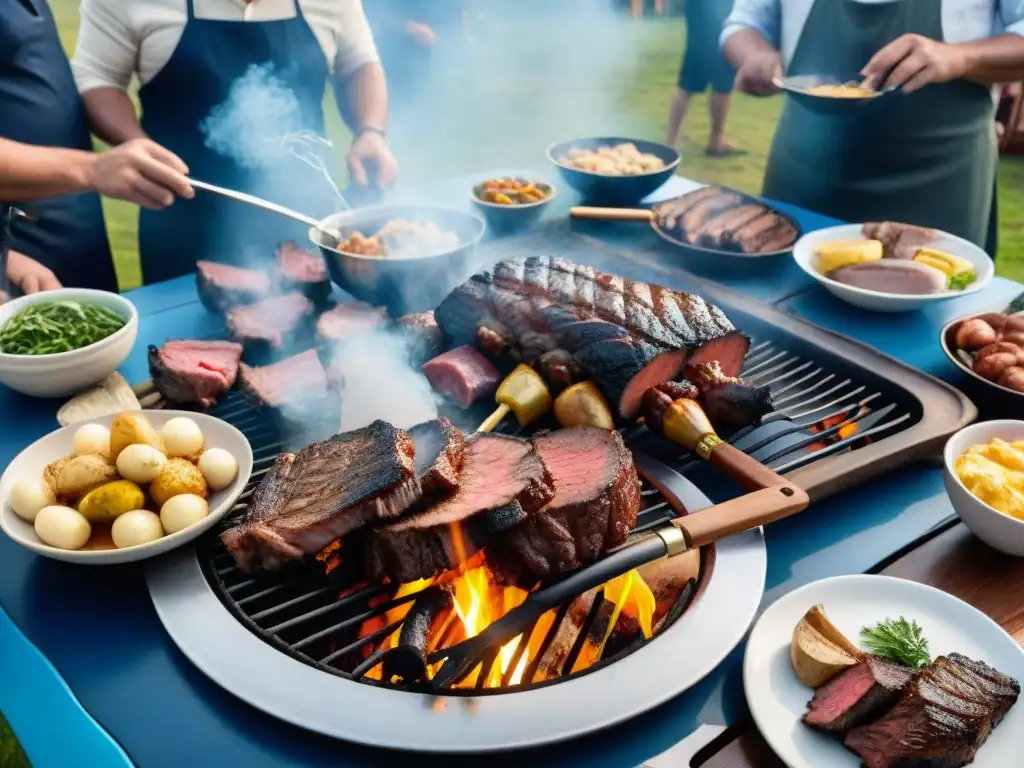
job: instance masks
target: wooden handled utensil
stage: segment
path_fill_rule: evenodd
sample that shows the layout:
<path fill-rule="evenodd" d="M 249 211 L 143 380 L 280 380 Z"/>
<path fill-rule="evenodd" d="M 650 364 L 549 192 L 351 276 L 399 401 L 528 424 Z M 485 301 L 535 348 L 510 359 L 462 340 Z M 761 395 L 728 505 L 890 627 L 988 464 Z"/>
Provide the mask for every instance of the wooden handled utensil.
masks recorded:
<path fill-rule="evenodd" d="M 498 388 L 495 398 L 499 406 L 478 428 L 477 432 L 489 432 L 496 428 L 510 411 L 514 413 L 520 426 L 526 426 L 547 413 L 552 408 L 552 398 L 544 380 L 532 367 L 520 363 L 505 379 Z"/>
<path fill-rule="evenodd" d="M 594 220 L 629 222 L 654 222 L 654 212 L 648 209 L 592 207 L 584 206 L 575 206 L 570 209 L 570 216 L 574 218 Z"/>

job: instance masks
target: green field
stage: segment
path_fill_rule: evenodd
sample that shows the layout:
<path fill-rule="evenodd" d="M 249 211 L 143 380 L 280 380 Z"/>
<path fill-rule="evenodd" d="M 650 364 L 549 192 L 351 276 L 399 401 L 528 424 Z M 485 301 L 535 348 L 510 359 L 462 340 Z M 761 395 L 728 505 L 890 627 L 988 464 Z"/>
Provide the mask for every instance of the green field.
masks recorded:
<path fill-rule="evenodd" d="M 567 29 L 555 24 L 539 25 L 477 15 L 472 21 L 477 40 L 470 65 L 461 67 L 442 97 L 444 117 L 435 116 L 420 134 L 395 142 L 404 181 L 419 182 L 502 167 L 543 167 L 543 147 L 556 140 L 612 132 L 661 140 L 682 49 L 683 25 L 678 19 L 633 21 L 625 18 L 596 35 L 591 30 Z M 682 175 L 757 193 L 781 101 L 736 96 L 730 124 L 731 139 L 750 153 L 736 159 L 710 160 L 702 156 L 707 133 L 707 111 L 704 99 L 697 100 L 684 130 Z M 1024 282 L 1024 158 L 1004 159 L 1000 167 L 1001 245 L 997 272 Z M 136 211 L 126 204 L 106 201 L 107 221 L 123 288 L 139 284 L 136 244 Z M 72 51 L 78 27 L 78 0 L 51 0 L 66 47 Z M 348 145 L 344 130 L 330 108 L 332 138 L 340 149 Z M 516 40 L 512 49 L 498 40 Z"/>

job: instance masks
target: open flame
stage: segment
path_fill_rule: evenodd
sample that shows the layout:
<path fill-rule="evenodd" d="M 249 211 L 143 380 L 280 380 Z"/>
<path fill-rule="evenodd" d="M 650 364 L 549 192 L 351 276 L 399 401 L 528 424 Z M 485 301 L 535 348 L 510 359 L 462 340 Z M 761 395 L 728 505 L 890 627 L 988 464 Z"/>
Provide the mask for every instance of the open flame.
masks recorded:
<path fill-rule="evenodd" d="M 857 422 L 869 413 L 870 409 L 866 407 L 861 407 L 856 414 L 855 420 L 842 426 L 825 440 L 812 443 L 806 449 L 811 452 L 822 450 L 830 443 L 839 442 L 855 435 L 859 430 Z M 850 418 L 844 414 L 837 414 L 824 419 L 820 422 L 810 426 L 809 430 L 812 434 L 816 434 L 827 431 Z"/>

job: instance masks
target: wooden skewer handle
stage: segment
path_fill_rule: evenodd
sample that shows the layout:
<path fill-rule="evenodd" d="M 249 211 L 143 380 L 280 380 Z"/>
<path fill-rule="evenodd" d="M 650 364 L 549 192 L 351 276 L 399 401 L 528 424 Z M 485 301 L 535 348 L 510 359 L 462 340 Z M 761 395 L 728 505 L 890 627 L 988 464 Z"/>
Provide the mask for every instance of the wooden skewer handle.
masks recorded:
<path fill-rule="evenodd" d="M 717 505 L 694 514 L 674 519 L 672 524 L 683 530 L 691 547 L 695 548 L 707 545 L 719 539 L 773 522 L 801 511 L 809 505 L 809 498 L 803 490 L 792 484 L 784 482 Z"/>
<path fill-rule="evenodd" d="M 629 222 L 633 221 L 642 222 L 651 222 L 654 216 L 653 212 L 647 209 L 615 208 L 577 206 L 570 208 L 570 217 L 595 220 L 618 221 Z"/>
<path fill-rule="evenodd" d="M 755 459 L 727 443 L 723 442 L 717 445 L 711 450 L 709 460 L 712 465 L 728 475 L 746 490 L 755 491 L 768 487 L 786 484 L 786 480 L 781 476 Z"/>

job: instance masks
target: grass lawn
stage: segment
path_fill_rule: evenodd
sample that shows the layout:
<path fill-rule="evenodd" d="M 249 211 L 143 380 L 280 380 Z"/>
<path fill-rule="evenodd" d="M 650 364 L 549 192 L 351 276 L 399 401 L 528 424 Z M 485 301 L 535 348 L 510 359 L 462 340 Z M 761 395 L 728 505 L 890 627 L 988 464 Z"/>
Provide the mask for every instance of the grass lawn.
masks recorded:
<path fill-rule="evenodd" d="M 624 20 L 596 35 L 590 30 L 569 29 L 558 23 L 528 26 L 494 17 L 474 19 L 478 40 L 472 65 L 460 68 L 457 85 L 446 89 L 444 107 L 451 117 L 415 142 L 396 142 L 405 182 L 418 182 L 501 167 L 543 167 L 543 149 L 548 143 L 578 135 L 596 135 L 603 132 L 661 139 L 682 50 L 683 26 L 679 19 L 636 21 Z M 727 185 L 753 194 L 759 191 L 766 156 L 782 100 L 736 96 L 730 123 L 731 139 L 751 153 L 736 159 L 710 160 L 703 156 L 708 120 L 705 98 L 696 101 L 684 130 L 682 174 L 695 179 Z M 1000 249 L 997 272 L 1024 282 L 1024 158 L 1003 159 L 1000 168 Z M 107 221 L 123 288 L 139 285 L 136 245 L 136 211 L 127 204 L 105 201 Z M 78 25 L 78 0 L 51 0 L 66 48 L 73 51 Z M 331 135 L 339 148 L 347 147 L 346 133 L 331 108 Z M 485 45 L 492 32 L 500 29 L 501 38 L 516 40 L 514 55 L 504 46 Z"/>

